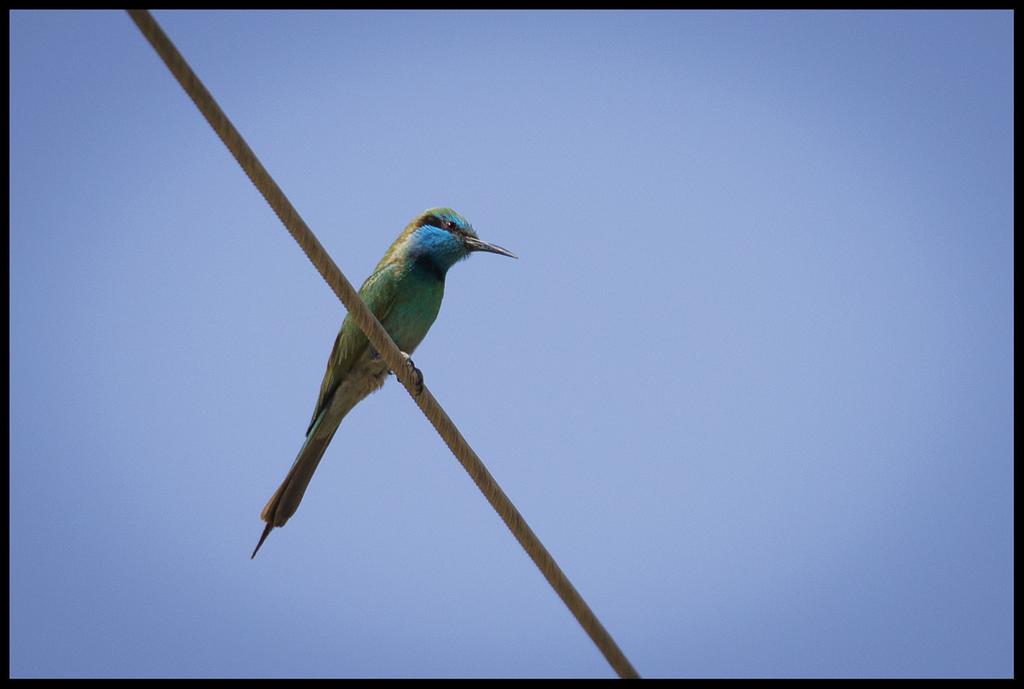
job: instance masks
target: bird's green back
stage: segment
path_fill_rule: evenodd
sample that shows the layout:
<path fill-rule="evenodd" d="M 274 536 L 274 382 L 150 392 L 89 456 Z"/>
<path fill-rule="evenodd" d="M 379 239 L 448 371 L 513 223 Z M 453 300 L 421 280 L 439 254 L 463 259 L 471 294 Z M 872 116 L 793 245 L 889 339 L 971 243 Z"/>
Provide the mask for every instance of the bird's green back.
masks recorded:
<path fill-rule="evenodd" d="M 353 365 L 364 353 L 369 346 L 368 339 L 352 318 L 346 315 L 337 336 L 329 358 L 316 405 L 307 433 L 311 430 L 317 418 L 329 402 L 332 395 Z M 359 292 L 360 296 L 377 319 L 383 323 L 394 303 L 398 283 L 395 274 L 398 270 L 397 263 L 382 260 L 375 271 L 364 283 Z"/>

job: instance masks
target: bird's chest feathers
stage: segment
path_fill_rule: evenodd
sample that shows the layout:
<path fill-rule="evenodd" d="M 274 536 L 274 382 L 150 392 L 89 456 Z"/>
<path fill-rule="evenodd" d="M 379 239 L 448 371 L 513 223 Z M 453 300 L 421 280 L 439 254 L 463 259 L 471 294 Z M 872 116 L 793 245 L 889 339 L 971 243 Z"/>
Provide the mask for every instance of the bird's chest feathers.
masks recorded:
<path fill-rule="evenodd" d="M 392 338 L 402 351 L 410 354 L 422 340 L 438 315 L 444 291 L 444 282 L 428 271 L 424 271 L 413 267 L 401 279 L 394 302 L 386 318 L 385 326 Z"/>

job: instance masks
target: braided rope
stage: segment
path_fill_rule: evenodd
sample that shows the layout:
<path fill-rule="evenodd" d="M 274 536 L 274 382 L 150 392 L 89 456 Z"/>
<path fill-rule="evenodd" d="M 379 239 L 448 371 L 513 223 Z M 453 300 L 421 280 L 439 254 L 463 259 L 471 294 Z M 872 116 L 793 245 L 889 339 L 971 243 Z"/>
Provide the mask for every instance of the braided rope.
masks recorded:
<path fill-rule="evenodd" d="M 386 331 L 365 304 L 208 91 L 150 13 L 145 10 L 127 10 L 130 16 L 282 222 L 393 372 L 408 371 L 405 359 Z M 426 386 L 417 395 L 416 382 L 403 374 L 399 380 L 521 545 L 620 677 L 637 678 L 638 674 L 607 631 L 568 579 Z"/>

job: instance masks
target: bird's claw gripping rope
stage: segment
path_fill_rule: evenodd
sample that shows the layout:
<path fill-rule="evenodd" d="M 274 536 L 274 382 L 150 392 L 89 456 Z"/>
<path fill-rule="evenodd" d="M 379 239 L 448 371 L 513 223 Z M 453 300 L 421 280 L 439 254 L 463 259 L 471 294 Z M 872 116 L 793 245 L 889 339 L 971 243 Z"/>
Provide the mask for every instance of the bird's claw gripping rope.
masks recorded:
<path fill-rule="evenodd" d="M 412 377 L 416 395 L 420 395 L 423 391 L 424 379 L 421 371 L 416 367 L 409 354 L 401 352 Z M 370 360 L 377 361 L 381 359 L 381 355 L 376 350 L 371 348 L 370 353 Z M 391 374 L 396 373 L 389 369 L 387 373 Z"/>
<path fill-rule="evenodd" d="M 419 396 L 423 390 L 423 376 L 421 371 L 417 368 L 409 355 L 403 352 L 402 353 L 405 357 L 407 366 L 412 377 L 416 395 Z"/>
<path fill-rule="evenodd" d="M 421 394 L 423 390 L 424 379 L 421 371 L 416 367 L 409 354 L 400 352 L 405 359 L 407 367 L 409 368 L 414 382 L 415 390 L 417 396 Z M 377 361 L 381 359 L 381 355 L 376 350 L 371 348 L 370 353 L 370 360 Z M 389 368 L 388 374 L 395 374 Z"/>

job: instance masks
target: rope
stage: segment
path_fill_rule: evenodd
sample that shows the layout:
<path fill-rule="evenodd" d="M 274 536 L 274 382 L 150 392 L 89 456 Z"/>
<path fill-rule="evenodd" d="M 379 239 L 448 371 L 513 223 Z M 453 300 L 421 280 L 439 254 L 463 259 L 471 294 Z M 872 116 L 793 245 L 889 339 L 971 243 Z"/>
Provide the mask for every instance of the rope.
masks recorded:
<path fill-rule="evenodd" d="M 126 10 L 130 16 L 282 222 L 392 371 L 408 371 L 405 359 L 386 331 L 365 304 L 222 110 L 150 13 L 145 10 Z M 526 552 L 620 677 L 635 678 L 640 677 L 613 639 L 571 583 L 426 386 L 417 395 L 416 382 L 404 374 L 399 380 Z"/>

